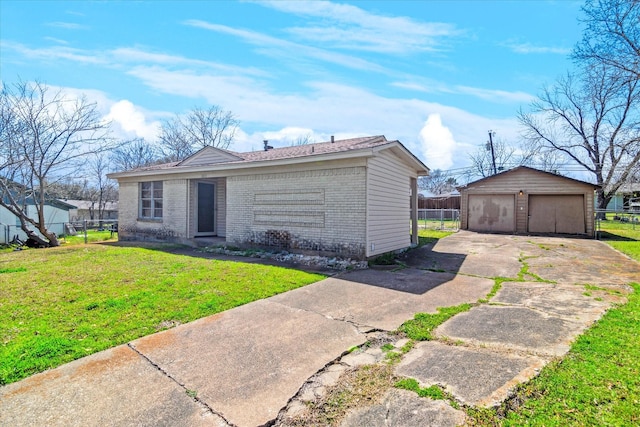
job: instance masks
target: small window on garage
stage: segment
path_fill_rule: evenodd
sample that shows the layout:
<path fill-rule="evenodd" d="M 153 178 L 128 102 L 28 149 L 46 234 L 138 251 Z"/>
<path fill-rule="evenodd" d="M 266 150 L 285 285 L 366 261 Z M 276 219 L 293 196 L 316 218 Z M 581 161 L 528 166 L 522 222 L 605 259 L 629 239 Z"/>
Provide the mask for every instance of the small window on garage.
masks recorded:
<path fill-rule="evenodd" d="M 154 181 L 152 182 L 144 182 L 140 183 L 140 218 L 147 219 L 162 219 L 163 214 L 162 210 L 163 206 L 163 181 Z"/>

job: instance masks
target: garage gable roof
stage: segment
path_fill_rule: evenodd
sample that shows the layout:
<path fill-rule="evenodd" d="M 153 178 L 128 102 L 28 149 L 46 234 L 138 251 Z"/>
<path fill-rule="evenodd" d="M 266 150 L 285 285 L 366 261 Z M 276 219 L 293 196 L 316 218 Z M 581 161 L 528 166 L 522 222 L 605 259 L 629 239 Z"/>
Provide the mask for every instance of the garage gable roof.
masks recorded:
<path fill-rule="evenodd" d="M 597 185 L 584 181 L 537 169 L 526 166 L 519 166 L 512 169 L 487 177 L 482 178 L 478 180 L 468 183 L 465 185 L 457 187 L 458 191 L 462 191 L 470 187 L 490 181 L 498 177 L 505 177 L 512 174 L 524 171 L 528 171 L 541 174 L 547 175 L 557 179 L 561 179 L 589 186 L 595 189 L 600 188 Z"/>

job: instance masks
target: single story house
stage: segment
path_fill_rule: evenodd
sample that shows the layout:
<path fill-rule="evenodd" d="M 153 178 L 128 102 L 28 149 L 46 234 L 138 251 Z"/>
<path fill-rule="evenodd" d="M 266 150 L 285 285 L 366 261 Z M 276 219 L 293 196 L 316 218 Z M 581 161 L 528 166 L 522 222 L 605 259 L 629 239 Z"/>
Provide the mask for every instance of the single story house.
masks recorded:
<path fill-rule="evenodd" d="M 630 211 L 635 212 L 640 212 L 640 183 L 628 183 L 620 186 L 619 188 L 609 202 L 606 209 L 611 211 L 620 212 Z"/>
<path fill-rule="evenodd" d="M 529 233 L 541 233 L 583 235 L 594 236 L 594 195 L 597 185 L 524 166 L 520 166 L 513 169 L 475 181 L 458 188 L 461 194 L 461 228 L 476 231 L 524 234 Z"/>
<path fill-rule="evenodd" d="M 207 146 L 183 161 L 110 174 L 119 184 L 119 240 L 160 240 L 189 243 L 201 237 L 215 236 L 224 237 L 227 244 L 235 246 L 265 246 L 362 259 L 408 247 L 417 242 L 417 178 L 428 174 L 429 169 L 398 141 L 389 141 L 383 136 L 372 136 L 310 144 L 279 148 L 269 147 L 266 140 L 264 150 L 240 153 Z"/>
<path fill-rule="evenodd" d="M 60 236 L 66 233 L 66 226 L 69 222 L 69 212 L 74 206 L 59 200 L 51 199 L 45 202 L 44 210 L 45 222 L 46 228 Z M 19 218 L 4 207 L 0 206 L 0 244 L 5 244 L 9 243 L 16 237 L 23 241 L 27 239 L 26 234 L 22 231 Z M 27 200 L 26 212 L 28 217 L 37 220 L 37 211 L 35 205 Z M 37 230 L 33 227 L 32 228 L 37 234 Z"/>
<path fill-rule="evenodd" d="M 98 202 L 89 200 L 73 200 L 69 199 L 64 201 L 76 207 L 70 211 L 70 221 L 73 223 L 81 223 L 85 220 L 118 220 L 118 202 L 102 202 L 102 218 L 99 218 Z"/>

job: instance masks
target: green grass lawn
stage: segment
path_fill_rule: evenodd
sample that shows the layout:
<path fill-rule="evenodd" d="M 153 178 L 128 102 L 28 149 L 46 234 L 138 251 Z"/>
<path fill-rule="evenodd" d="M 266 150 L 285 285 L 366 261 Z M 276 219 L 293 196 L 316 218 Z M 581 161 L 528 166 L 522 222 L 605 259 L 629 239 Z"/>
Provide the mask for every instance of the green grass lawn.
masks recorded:
<path fill-rule="evenodd" d="M 419 245 L 421 246 L 426 244 L 435 242 L 440 239 L 453 234 L 453 231 L 438 230 L 432 229 L 418 229 Z"/>
<path fill-rule="evenodd" d="M 604 220 L 600 222 L 601 233 L 600 231 L 600 239 L 607 242 L 611 246 L 620 251 L 637 260 L 640 260 L 640 223 L 623 222 L 612 220 Z"/>
<path fill-rule="evenodd" d="M 109 241 L 113 241 L 117 240 L 117 233 L 112 233 L 111 231 L 105 230 L 100 231 L 96 230 L 87 230 L 87 243 L 91 243 Z M 80 231 L 75 236 L 71 235 L 63 237 L 60 240 L 62 246 L 70 245 L 85 244 L 85 239 L 84 232 Z"/>
<path fill-rule="evenodd" d="M 621 426 L 640 425 L 640 335 L 640 284 L 633 283 L 634 292 L 628 296 L 627 304 L 609 310 L 599 321 L 576 340 L 568 354 L 562 359 L 554 362 L 544 368 L 539 376 L 519 387 L 514 398 L 497 410 L 469 410 L 471 425 L 494 426 Z M 640 262 L 640 226 L 616 221 L 602 221 L 601 226 L 603 232 L 601 238 L 608 244 Z"/>
<path fill-rule="evenodd" d="M 16 381 L 33 374 L 157 331 L 318 281 L 325 276 L 277 267 L 206 259 L 169 253 L 151 249 L 94 244 L 1 253 L 0 258 L 0 385 Z"/>

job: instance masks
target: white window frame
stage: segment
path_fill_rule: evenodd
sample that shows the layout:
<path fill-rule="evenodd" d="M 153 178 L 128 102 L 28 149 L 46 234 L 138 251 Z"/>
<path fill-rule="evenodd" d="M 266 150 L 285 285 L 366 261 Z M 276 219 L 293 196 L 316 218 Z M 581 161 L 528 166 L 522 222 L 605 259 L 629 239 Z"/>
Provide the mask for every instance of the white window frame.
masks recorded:
<path fill-rule="evenodd" d="M 163 216 L 163 181 L 150 181 L 146 182 L 141 182 L 139 189 L 139 218 L 150 220 L 162 220 Z"/>

